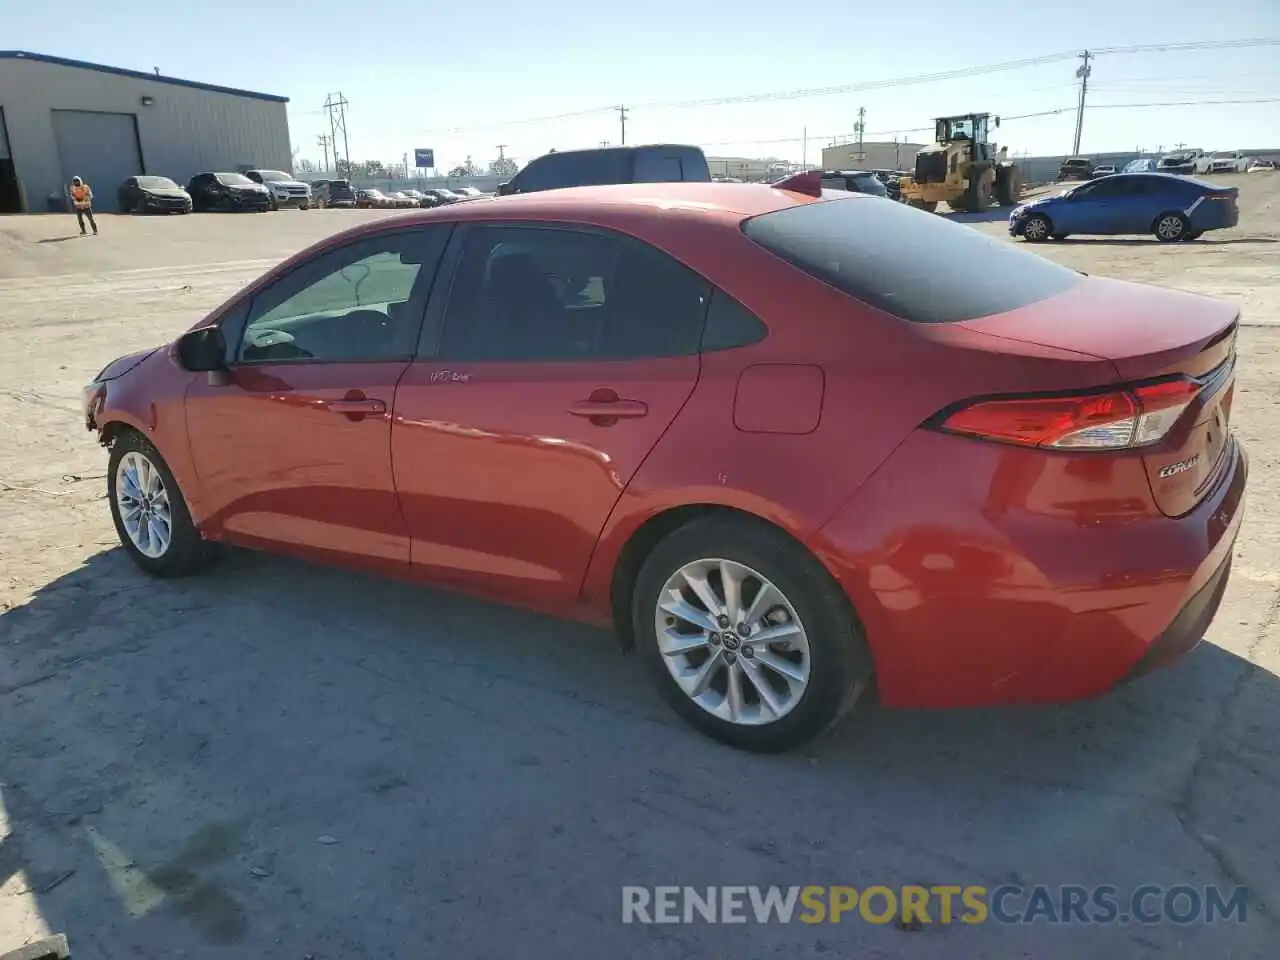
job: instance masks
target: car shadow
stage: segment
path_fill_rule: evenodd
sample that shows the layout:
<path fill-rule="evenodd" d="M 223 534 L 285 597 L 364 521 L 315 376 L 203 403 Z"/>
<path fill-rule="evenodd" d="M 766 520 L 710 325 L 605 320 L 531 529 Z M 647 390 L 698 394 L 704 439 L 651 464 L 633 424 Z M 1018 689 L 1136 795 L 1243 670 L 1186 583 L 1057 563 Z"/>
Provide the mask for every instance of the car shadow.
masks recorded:
<path fill-rule="evenodd" d="M 76 239 L 86 236 L 86 234 L 77 234 L 58 237 L 41 239 L 36 242 L 39 244 L 58 243 Z"/>
<path fill-rule="evenodd" d="M 780 757 L 742 754 L 705 739 L 674 718 L 652 691 L 636 656 L 622 656 L 609 633 L 425 589 L 238 551 L 201 577 L 168 582 L 146 578 L 116 549 L 43 586 L 27 604 L 0 613 L 0 875 L 50 930 L 69 934 L 72 956 L 405 956 L 403 944 L 429 942 L 445 956 L 508 954 L 536 933 L 540 954 L 638 956 L 748 952 L 769 957 L 819 957 L 836 949 L 830 928 L 748 924 L 637 929 L 618 922 L 623 884 L 830 883 L 1202 883 L 1261 877 L 1274 892 L 1277 843 L 1270 789 L 1280 782 L 1271 746 L 1280 730 L 1280 684 L 1272 674 L 1207 642 L 1176 666 L 1100 699 L 1066 706 L 963 711 L 881 711 L 845 724 L 810 749 Z M 1008 955 L 1011 943 L 1042 958 L 1079 956 L 1081 937 L 1033 929 L 936 927 L 912 941 L 898 930 L 863 923 L 839 929 L 840 951 L 911 956 Z M 1179 942 L 1202 955 L 1252 955 L 1271 933 L 1260 923 L 1234 927 L 1141 929 L 1149 950 Z M 1132 956 L 1136 943 L 1113 928 L 1090 949 L 1097 956 Z"/>
<path fill-rule="evenodd" d="M 1126 238 L 1101 236 L 1097 237 L 1081 236 L 1071 236 L 1061 240 L 1051 241 L 1048 243 L 1067 246 L 1076 245 L 1118 245 L 1123 246 L 1146 245 L 1160 245 L 1160 241 L 1153 236 L 1138 236 Z M 1191 241 L 1184 241 L 1174 244 L 1165 244 L 1172 247 L 1233 245 L 1238 244 L 1266 244 L 1280 242 L 1276 238 L 1258 237 L 1231 237 L 1219 239 L 1202 238 Z"/>
<path fill-rule="evenodd" d="M 1013 208 L 993 208 L 983 211 L 968 213 L 960 213 L 940 209 L 938 213 L 958 223 L 968 224 L 973 223 L 982 223 L 1007 221 Z"/>

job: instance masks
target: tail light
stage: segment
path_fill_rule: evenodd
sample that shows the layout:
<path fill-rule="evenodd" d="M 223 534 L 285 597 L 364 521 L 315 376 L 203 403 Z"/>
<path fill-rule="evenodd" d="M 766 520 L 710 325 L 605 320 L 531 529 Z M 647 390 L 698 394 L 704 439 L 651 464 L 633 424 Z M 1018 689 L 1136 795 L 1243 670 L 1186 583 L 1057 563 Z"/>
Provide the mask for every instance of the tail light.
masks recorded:
<path fill-rule="evenodd" d="M 1119 450 L 1150 445 L 1164 438 L 1203 389 L 1202 381 L 1181 377 L 1144 383 L 1097 393 L 984 400 L 969 403 L 943 417 L 937 427 L 945 432 L 1028 447 L 1073 450 Z"/>

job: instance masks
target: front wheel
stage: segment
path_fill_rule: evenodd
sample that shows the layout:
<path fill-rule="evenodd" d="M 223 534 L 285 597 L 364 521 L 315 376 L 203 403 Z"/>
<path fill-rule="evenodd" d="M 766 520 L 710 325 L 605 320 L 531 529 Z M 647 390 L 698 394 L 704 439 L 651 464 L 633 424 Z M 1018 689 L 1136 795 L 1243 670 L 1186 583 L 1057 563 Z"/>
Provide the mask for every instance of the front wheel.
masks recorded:
<path fill-rule="evenodd" d="M 193 573 L 205 565 L 212 556 L 212 546 L 202 539 L 192 520 L 176 480 L 156 448 L 141 434 L 131 430 L 120 435 L 112 442 L 107 475 L 108 495 L 112 517 L 119 539 L 133 562 L 148 574 L 164 577 L 177 577 Z"/>
<path fill-rule="evenodd" d="M 1029 242 L 1042 242 L 1052 235 L 1053 231 L 1052 224 L 1046 216 L 1040 214 L 1036 214 L 1029 217 L 1023 227 L 1022 234 L 1023 238 Z"/>
<path fill-rule="evenodd" d="M 633 594 L 632 613 L 636 639 L 665 700 L 684 719 L 704 733 L 731 746 L 761 752 L 789 750 L 810 741 L 832 728 L 872 688 L 872 661 L 860 627 L 844 593 L 825 568 L 806 549 L 781 532 L 756 521 L 710 517 L 679 528 L 658 544 L 641 568 Z"/>

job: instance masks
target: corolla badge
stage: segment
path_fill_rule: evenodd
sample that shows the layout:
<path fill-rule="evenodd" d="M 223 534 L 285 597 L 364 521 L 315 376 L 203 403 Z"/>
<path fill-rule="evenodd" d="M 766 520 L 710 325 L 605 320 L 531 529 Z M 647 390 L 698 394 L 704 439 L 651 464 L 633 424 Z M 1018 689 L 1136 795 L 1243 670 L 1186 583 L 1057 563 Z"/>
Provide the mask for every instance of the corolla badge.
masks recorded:
<path fill-rule="evenodd" d="M 1164 479 L 1178 475 L 1193 468 L 1200 459 L 1199 453 L 1185 459 L 1168 465 L 1160 469 L 1158 474 L 1159 478 Z"/>

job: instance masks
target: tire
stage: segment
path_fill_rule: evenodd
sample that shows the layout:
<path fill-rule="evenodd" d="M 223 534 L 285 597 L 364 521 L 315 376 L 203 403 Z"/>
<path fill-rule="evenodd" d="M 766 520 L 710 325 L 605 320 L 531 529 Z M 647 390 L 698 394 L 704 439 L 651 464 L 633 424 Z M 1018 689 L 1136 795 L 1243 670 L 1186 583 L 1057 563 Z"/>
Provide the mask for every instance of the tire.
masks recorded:
<path fill-rule="evenodd" d="M 1176 211 L 1167 211 L 1156 218 L 1152 225 L 1151 231 L 1161 243 L 1181 242 L 1191 231 L 1191 224 L 1185 215 Z"/>
<path fill-rule="evenodd" d="M 306 201 L 299 203 L 298 208 L 300 211 L 306 211 L 310 209 L 310 203 Z"/>
<path fill-rule="evenodd" d="M 799 543 L 760 521 L 713 516 L 691 522 L 660 541 L 641 567 L 633 594 L 631 615 L 638 646 L 662 696 L 677 714 L 706 735 L 734 747 L 759 752 L 776 752 L 796 748 L 826 733 L 860 701 L 869 700 L 875 670 L 860 626 L 844 593 L 824 567 Z M 751 607 L 766 579 L 777 592 L 767 609 L 752 610 L 751 633 L 709 631 L 706 626 L 715 624 L 680 573 L 688 567 L 709 571 L 701 582 L 715 601 L 724 563 L 740 577 L 742 606 Z M 678 582 L 684 586 L 680 608 L 703 623 L 701 627 L 660 607 Z M 788 631 L 792 638 L 764 644 L 749 638 L 764 631 Z M 670 644 L 682 637 L 692 645 L 682 654 L 664 653 L 660 643 Z M 774 665 L 805 674 L 798 687 L 785 681 Z M 706 675 L 700 702 L 683 687 Z M 660 642 L 658 617 L 664 618 Z M 770 708 L 762 690 L 778 709 Z M 709 674 L 703 668 L 714 661 Z"/>
<path fill-rule="evenodd" d="M 952 211 L 956 213 L 968 213 L 976 211 L 976 201 L 973 193 L 972 186 L 970 188 L 952 200 L 947 202 Z"/>
<path fill-rule="evenodd" d="M 146 209 L 145 200 L 140 197 L 137 201 L 134 211 L 136 215 L 142 216 L 146 214 Z"/>
<path fill-rule="evenodd" d="M 176 480 L 156 448 L 140 433 L 128 429 L 111 443 L 107 477 L 108 496 L 113 522 L 123 547 L 135 564 L 149 575 L 167 578 L 186 576 L 204 568 L 214 555 L 214 547 L 202 538 L 192 520 Z M 153 471 L 159 486 L 154 483 L 147 487 L 154 498 L 160 490 L 167 501 L 170 535 L 167 543 L 159 552 L 144 551 L 129 530 L 122 512 L 122 501 L 136 503 L 138 498 L 129 491 L 137 491 L 141 486 L 127 477 L 142 478 L 145 487 L 146 474 L 139 469 L 145 463 Z M 151 525 L 139 523 L 138 540 L 149 540 L 144 530 Z"/>
<path fill-rule="evenodd" d="M 273 196 L 269 202 L 269 209 L 272 211 L 279 211 L 279 206 L 277 201 Z"/>
<path fill-rule="evenodd" d="M 996 201 L 1000 207 L 1009 207 L 1016 206 L 1020 201 L 1022 186 L 1020 169 L 1016 166 L 998 167 L 996 186 Z M 1003 177 L 998 175 L 1004 173 Z"/>
<path fill-rule="evenodd" d="M 1052 223 L 1048 217 L 1042 214 L 1033 214 L 1024 222 L 1022 234 L 1024 240 L 1028 242 L 1042 242 L 1054 234 Z"/>

